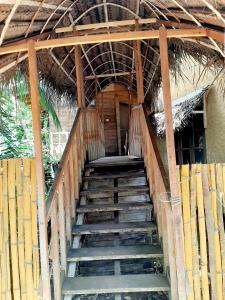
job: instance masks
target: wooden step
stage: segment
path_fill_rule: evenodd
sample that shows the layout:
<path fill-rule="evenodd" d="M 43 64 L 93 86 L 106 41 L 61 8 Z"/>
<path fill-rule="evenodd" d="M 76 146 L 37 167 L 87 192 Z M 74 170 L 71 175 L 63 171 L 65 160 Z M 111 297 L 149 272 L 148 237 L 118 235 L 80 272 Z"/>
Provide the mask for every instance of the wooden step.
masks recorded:
<path fill-rule="evenodd" d="M 149 191 L 149 187 L 145 185 L 141 186 L 127 186 L 115 187 L 111 187 L 93 188 L 89 188 L 91 189 L 81 191 L 80 194 L 81 196 L 85 196 L 91 194 L 105 193 L 110 192 L 114 193 L 117 192 L 133 192 L 144 193 Z"/>
<path fill-rule="evenodd" d="M 95 234 L 104 233 L 116 233 L 147 232 L 152 230 L 156 230 L 157 228 L 156 224 L 152 222 L 125 222 L 123 223 L 110 223 L 94 224 L 74 225 L 72 231 L 73 235 Z"/>
<path fill-rule="evenodd" d="M 96 276 L 84 277 L 66 278 L 63 284 L 62 291 L 64 295 L 71 295 L 94 294 L 119 293 L 140 292 L 146 292 L 169 291 L 169 285 L 167 280 L 164 275 L 158 274 L 142 274 L 140 275 L 128 275 L 106 276 Z"/>
<path fill-rule="evenodd" d="M 86 180 L 90 181 L 95 180 L 104 180 L 109 179 L 126 178 L 132 178 L 145 177 L 146 175 L 144 171 L 139 171 L 135 172 L 127 172 L 113 173 L 100 174 L 96 174 L 88 176 L 84 176 L 83 179 Z"/>
<path fill-rule="evenodd" d="M 108 260 L 129 259 L 152 258 L 159 258 L 163 257 L 163 253 L 160 247 L 156 246 L 144 245 L 138 245 L 134 246 L 128 246 L 106 247 L 83 248 L 73 249 L 69 249 L 67 260 L 70 262 L 86 261 L 103 260 Z"/>
<path fill-rule="evenodd" d="M 129 166 L 136 167 L 144 167 L 144 161 L 142 160 L 131 160 L 127 161 L 117 161 L 93 162 L 88 163 L 84 166 L 87 168 L 99 168 L 116 167 L 131 167 Z"/>
<path fill-rule="evenodd" d="M 105 211 L 130 211 L 137 210 L 152 209 L 152 204 L 151 204 L 148 202 L 128 202 L 130 203 L 106 204 L 92 204 L 80 206 L 78 206 L 76 210 L 79 213 L 100 212 Z"/>

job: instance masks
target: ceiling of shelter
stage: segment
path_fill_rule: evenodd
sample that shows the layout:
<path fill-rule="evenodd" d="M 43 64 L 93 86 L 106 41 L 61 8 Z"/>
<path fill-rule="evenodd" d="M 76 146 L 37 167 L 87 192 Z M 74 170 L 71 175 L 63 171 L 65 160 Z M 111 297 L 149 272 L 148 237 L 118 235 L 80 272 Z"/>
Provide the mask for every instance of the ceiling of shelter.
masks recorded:
<path fill-rule="evenodd" d="M 0 46 L 34 36 L 40 39 L 46 39 L 66 35 L 71 35 L 75 33 L 55 33 L 57 28 L 73 25 L 91 24 L 110 21 L 127 20 L 142 18 L 152 18 L 156 20 L 150 24 L 140 25 L 140 30 L 157 29 L 161 26 L 168 28 L 187 28 L 193 26 L 199 26 L 223 31 L 225 23 L 225 0 L 202 0 L 196 1 L 188 0 L 84 0 L 0 0 Z M 94 98 L 96 92 L 112 82 L 121 82 L 136 89 L 133 42 L 117 42 L 115 43 L 104 43 L 82 46 L 82 59 L 85 78 L 92 76 L 96 79 L 85 79 L 85 89 L 87 102 Z M 44 78 L 61 92 L 65 91 L 74 96 L 76 91 L 75 80 L 74 47 L 62 47 L 48 50 L 38 51 L 38 63 L 40 75 Z M 224 46 L 207 38 L 195 39 L 170 39 L 169 45 L 170 65 L 172 70 L 177 70 L 180 60 L 188 54 L 205 63 L 207 59 L 220 64 L 224 62 Z M 141 41 L 142 60 L 144 76 L 144 85 L 146 100 L 151 99 L 160 84 L 160 64 L 158 40 Z M 25 65 L 27 53 L 20 53 L 7 55 L 0 57 L 0 74 L 11 76 L 15 70 L 16 63 L 21 63 Z M 90 32 L 90 33 L 123 30 L 134 30 L 133 26 L 120 28 L 107 28 Z M 122 73 L 127 72 L 127 75 L 122 75 L 96 78 L 99 74 Z M 79 34 L 88 34 L 87 31 L 79 31 Z"/>

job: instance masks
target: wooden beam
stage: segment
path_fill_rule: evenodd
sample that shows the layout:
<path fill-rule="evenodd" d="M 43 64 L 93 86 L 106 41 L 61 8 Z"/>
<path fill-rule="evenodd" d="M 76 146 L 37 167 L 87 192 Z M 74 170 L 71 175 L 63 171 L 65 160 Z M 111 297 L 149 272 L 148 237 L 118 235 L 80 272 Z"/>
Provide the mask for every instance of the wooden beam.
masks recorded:
<path fill-rule="evenodd" d="M 92 44 L 109 42 L 130 41 L 134 40 L 138 40 L 159 39 L 159 30 L 148 30 L 146 31 L 122 32 L 105 34 L 81 36 L 77 37 L 77 36 L 46 40 L 44 41 L 35 41 L 35 50 L 46 49 L 50 48 L 70 46 L 79 45 Z M 167 30 L 167 38 L 202 37 L 206 37 L 207 33 L 206 29 L 199 28 L 201 29 L 175 29 L 177 30 L 171 29 Z M 28 50 L 28 43 L 21 43 L 23 44 L 13 46 L 5 47 L 0 47 L 0 55 L 2 55 L 10 53 L 23 52 Z"/>
<path fill-rule="evenodd" d="M 90 24 L 71 26 L 59 28 L 56 29 L 55 32 L 58 33 L 73 32 L 75 28 L 76 31 L 91 30 L 99 29 L 104 28 L 117 27 L 130 26 L 135 25 L 135 21 L 134 19 L 132 20 L 128 20 L 116 21 L 97 23 Z M 157 19 L 155 18 L 149 18 L 147 19 L 139 19 L 139 24 L 152 24 L 156 23 Z"/>
<path fill-rule="evenodd" d="M 128 76 L 132 73 L 128 72 L 118 72 L 116 73 L 112 73 L 104 74 L 87 76 L 86 75 L 85 80 L 89 80 L 99 78 L 115 77 L 116 76 Z"/>
<path fill-rule="evenodd" d="M 30 90 L 32 111 L 32 119 L 34 142 L 34 151 L 36 168 L 37 182 L 37 192 L 38 214 L 39 225 L 40 245 L 41 276 L 42 282 L 42 299 L 47 300 L 51 298 L 50 281 L 48 253 L 47 223 L 46 212 L 45 189 L 45 180 L 43 158 L 41 130 L 40 114 L 39 93 L 38 75 L 37 66 L 37 61 L 35 48 L 34 41 L 29 41 L 28 46 L 28 53 L 29 75 Z"/>
<path fill-rule="evenodd" d="M 58 8 L 57 5 L 50 4 L 48 3 L 44 3 L 42 6 L 43 8 L 51 10 L 55 10 L 57 8 L 58 10 L 65 11 L 67 10 L 67 7 L 59 6 Z M 39 1 L 23 0 L 21 4 L 21 6 L 34 7 L 38 7 L 40 6 L 40 2 Z M 15 5 L 17 1 L 18 0 L 0 0 L 0 5 Z M 71 12 L 71 9 L 70 10 Z"/>
<path fill-rule="evenodd" d="M 174 230 L 176 258 L 177 277 L 178 283 L 178 299 L 186 299 L 186 280 L 185 271 L 184 248 L 183 225 L 182 218 L 182 214 L 179 191 L 179 184 L 177 178 L 177 171 L 176 162 L 175 147 L 173 126 L 172 105 L 170 86 L 169 63 L 168 54 L 167 33 L 165 28 L 160 28 L 160 33 L 159 44 L 160 48 L 161 70 L 162 80 L 163 94 L 164 110 L 165 114 L 166 134 L 166 140 L 167 152 L 169 175 L 171 202 Z"/>
<path fill-rule="evenodd" d="M 225 32 L 221 32 L 209 29 L 206 30 L 207 34 L 208 37 L 213 39 L 220 43 L 225 44 Z"/>

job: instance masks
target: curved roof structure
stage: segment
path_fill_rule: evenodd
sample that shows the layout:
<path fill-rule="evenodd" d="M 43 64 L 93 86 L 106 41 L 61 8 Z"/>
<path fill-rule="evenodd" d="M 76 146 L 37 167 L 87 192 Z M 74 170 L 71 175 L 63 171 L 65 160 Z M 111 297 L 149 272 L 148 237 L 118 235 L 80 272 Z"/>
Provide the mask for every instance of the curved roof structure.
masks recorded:
<path fill-rule="evenodd" d="M 111 25 L 112 21 L 121 21 L 139 19 L 140 30 L 157 29 L 161 26 L 172 29 L 177 28 L 184 28 L 201 27 L 224 31 L 225 19 L 225 0 L 214 1 L 210 0 L 189 1 L 181 0 L 75 0 L 0 0 L 0 45 L 2 46 L 14 43 L 31 37 L 40 40 L 65 36 L 71 36 L 75 34 L 85 35 L 91 33 L 122 31 L 134 30 L 135 25 L 128 22 L 126 26 L 121 26 L 119 22 L 117 26 Z M 96 92 L 112 82 L 121 82 L 136 89 L 133 41 L 126 42 L 100 43 L 81 46 L 83 67 L 86 79 L 85 83 L 86 97 L 88 101 L 92 100 Z M 75 63 L 73 47 L 61 47 L 52 49 L 38 51 L 39 69 L 42 77 L 52 84 L 61 92 L 66 91 L 71 95 L 75 95 Z M 169 45 L 171 69 L 179 69 L 180 60 L 187 55 L 191 55 L 203 63 L 208 59 L 219 65 L 224 62 L 224 46 L 211 38 L 190 39 L 186 38 L 178 39 L 170 39 Z M 159 48 L 157 40 L 143 40 L 141 44 L 142 60 L 144 76 L 144 86 L 146 101 L 150 101 L 160 84 L 160 69 Z M 26 62 L 27 53 L 17 53 L 0 56 L 0 74 L 12 75 L 17 64 Z M 108 27 L 99 23 L 108 22 Z M 118 74 L 113 77 L 109 74 Z M 103 74 L 107 76 L 98 76 Z"/>

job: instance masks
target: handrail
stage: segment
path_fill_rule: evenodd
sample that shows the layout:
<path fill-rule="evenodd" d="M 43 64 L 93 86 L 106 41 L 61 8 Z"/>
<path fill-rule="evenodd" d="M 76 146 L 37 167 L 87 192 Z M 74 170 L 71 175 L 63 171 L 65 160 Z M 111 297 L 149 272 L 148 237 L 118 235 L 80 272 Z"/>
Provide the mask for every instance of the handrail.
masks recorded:
<path fill-rule="evenodd" d="M 97 110 L 92 110 L 85 108 L 81 109 L 78 109 L 66 146 L 55 177 L 54 182 L 49 194 L 46 205 L 48 228 L 48 243 L 49 259 L 52 270 L 51 291 L 53 291 L 55 300 L 61 300 L 61 290 L 63 275 L 65 275 L 67 271 L 67 247 L 72 244 L 72 225 L 76 219 L 76 206 L 79 199 L 80 186 L 82 181 L 82 176 L 86 159 L 88 157 L 92 159 L 96 159 L 104 155 L 104 148 L 103 141 L 104 129 L 101 123 Z"/>
<path fill-rule="evenodd" d="M 166 190 L 169 190 L 169 182 L 168 177 L 165 170 L 160 154 L 158 149 L 157 142 L 156 144 L 154 133 L 148 117 L 146 106 L 145 104 L 142 104 L 144 114 L 146 123 L 148 130 L 152 143 L 154 151 L 159 167 L 159 168 Z"/>
<path fill-rule="evenodd" d="M 70 149 L 71 146 L 73 141 L 75 132 L 77 127 L 77 123 L 78 123 L 81 111 L 79 107 L 78 109 L 70 133 L 61 159 L 57 170 L 55 176 L 53 184 L 49 192 L 49 193 L 46 204 L 47 210 L 47 215 L 49 215 L 49 211 L 51 204 L 51 202 L 55 195 L 57 191 L 57 188 L 59 184 L 62 174 L 64 165 L 65 165 L 66 160 L 68 157 Z"/>

